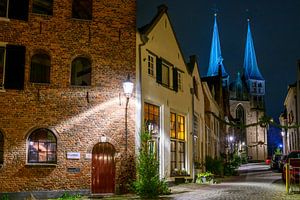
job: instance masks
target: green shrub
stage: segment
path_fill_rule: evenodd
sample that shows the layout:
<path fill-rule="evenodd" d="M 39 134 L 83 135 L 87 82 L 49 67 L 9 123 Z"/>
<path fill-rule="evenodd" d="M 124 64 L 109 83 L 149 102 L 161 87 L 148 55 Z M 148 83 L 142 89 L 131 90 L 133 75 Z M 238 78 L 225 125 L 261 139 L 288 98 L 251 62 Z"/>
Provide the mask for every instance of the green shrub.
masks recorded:
<path fill-rule="evenodd" d="M 0 200 L 9 200 L 9 198 L 7 194 L 5 194 L 1 196 Z"/>
<path fill-rule="evenodd" d="M 206 167 L 206 171 L 209 171 L 216 175 L 223 176 L 223 172 L 224 170 L 223 165 L 223 161 L 220 159 L 213 159 L 212 157 L 208 156 L 206 156 L 205 167 Z"/>
<path fill-rule="evenodd" d="M 72 195 L 67 192 L 66 192 L 62 195 L 63 196 L 57 199 L 60 200 L 77 200 L 81 198 L 81 195 L 78 194 Z"/>
<path fill-rule="evenodd" d="M 159 175 L 159 164 L 155 157 L 154 153 L 149 150 L 149 140 L 151 139 L 151 135 L 147 132 L 142 132 L 141 135 L 141 147 L 140 152 L 138 157 L 137 168 L 137 179 L 133 184 L 135 192 L 141 197 L 144 198 L 156 198 L 161 194 L 171 193 L 165 181 L 164 180 L 160 180 Z"/>

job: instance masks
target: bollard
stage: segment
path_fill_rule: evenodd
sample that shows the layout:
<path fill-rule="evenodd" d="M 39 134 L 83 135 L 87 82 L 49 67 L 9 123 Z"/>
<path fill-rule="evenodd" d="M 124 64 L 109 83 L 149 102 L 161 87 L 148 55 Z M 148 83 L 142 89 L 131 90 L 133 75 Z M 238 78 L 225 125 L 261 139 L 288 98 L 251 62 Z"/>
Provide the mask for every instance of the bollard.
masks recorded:
<path fill-rule="evenodd" d="M 290 180 L 290 165 L 288 161 L 286 164 L 286 173 L 285 171 L 286 175 L 286 190 L 287 194 L 289 194 Z"/>

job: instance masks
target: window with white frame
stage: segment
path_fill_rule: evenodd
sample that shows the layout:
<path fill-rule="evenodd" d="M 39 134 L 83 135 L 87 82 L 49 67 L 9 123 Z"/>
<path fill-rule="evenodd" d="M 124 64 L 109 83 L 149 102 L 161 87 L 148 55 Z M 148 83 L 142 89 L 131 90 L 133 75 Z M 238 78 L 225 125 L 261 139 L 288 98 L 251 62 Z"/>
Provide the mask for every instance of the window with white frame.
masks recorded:
<path fill-rule="evenodd" d="M 185 116 L 181 115 L 171 112 L 170 115 L 170 130 L 171 150 L 171 156 L 170 154 L 171 160 L 171 176 L 181 175 L 177 172 L 182 172 L 187 169 L 185 169 L 185 161 L 186 159 L 185 154 L 186 156 L 185 147 L 186 144 L 185 139 Z"/>
<path fill-rule="evenodd" d="M 179 70 L 178 72 L 178 90 L 181 90 L 182 92 L 183 88 L 183 79 L 182 74 Z"/>
<path fill-rule="evenodd" d="M 16 19 L 21 20 L 28 20 L 28 16 L 29 0 L 24 0 L 20 1 L 14 0 L 0 0 L 0 18 Z"/>
<path fill-rule="evenodd" d="M 148 57 L 148 75 L 155 77 L 154 76 L 154 56 L 153 56 L 149 54 Z"/>

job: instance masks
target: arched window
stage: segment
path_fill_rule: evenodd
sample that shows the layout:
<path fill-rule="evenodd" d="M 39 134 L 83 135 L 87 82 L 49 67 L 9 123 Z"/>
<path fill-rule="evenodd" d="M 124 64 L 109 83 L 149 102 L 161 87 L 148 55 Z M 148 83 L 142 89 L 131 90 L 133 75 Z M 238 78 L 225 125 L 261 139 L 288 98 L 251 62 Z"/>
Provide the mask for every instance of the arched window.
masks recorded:
<path fill-rule="evenodd" d="M 28 140 L 28 163 L 56 163 L 57 161 L 57 141 L 55 136 L 51 131 L 47 129 L 42 128 L 34 131 L 29 135 Z"/>
<path fill-rule="evenodd" d="M 39 53 L 34 55 L 33 54 L 31 61 L 30 80 L 30 82 L 37 83 L 50 83 L 50 69 L 51 65 L 50 56 L 44 53 Z"/>
<path fill-rule="evenodd" d="M 245 122 L 245 117 L 244 108 L 240 105 L 239 105 L 236 110 L 236 119 L 238 119 L 240 123 L 244 124 Z"/>
<path fill-rule="evenodd" d="M 0 166 L 3 165 L 4 161 L 4 137 L 2 133 L 0 131 Z"/>
<path fill-rule="evenodd" d="M 90 60 L 84 57 L 77 57 L 72 61 L 71 80 L 71 84 L 73 85 L 82 86 L 86 86 L 91 85 L 91 64 Z"/>

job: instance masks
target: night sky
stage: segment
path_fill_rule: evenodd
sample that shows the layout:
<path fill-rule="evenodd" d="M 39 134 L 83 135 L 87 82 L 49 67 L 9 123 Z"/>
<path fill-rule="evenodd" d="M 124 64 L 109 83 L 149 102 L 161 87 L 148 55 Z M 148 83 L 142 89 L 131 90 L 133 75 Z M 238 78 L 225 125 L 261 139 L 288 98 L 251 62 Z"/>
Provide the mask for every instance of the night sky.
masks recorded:
<path fill-rule="evenodd" d="M 234 80 L 238 71 L 242 72 L 243 66 L 244 54 L 247 26 L 247 17 L 250 18 L 251 28 L 259 69 L 266 81 L 266 104 L 267 114 L 277 120 L 279 115 L 284 110 L 283 105 L 287 92 L 288 85 L 296 82 L 296 74 L 297 60 L 300 59 L 300 0 L 193 0 L 137 0 L 137 27 L 140 27 L 150 22 L 157 12 L 157 6 L 165 3 L 168 7 L 168 12 L 180 46 L 186 59 L 191 55 L 197 55 L 200 69 L 201 76 L 205 76 L 207 72 L 211 43 L 214 14 L 217 9 L 218 16 L 217 18 L 223 61 L 226 70 L 230 75 L 230 82 Z"/>

